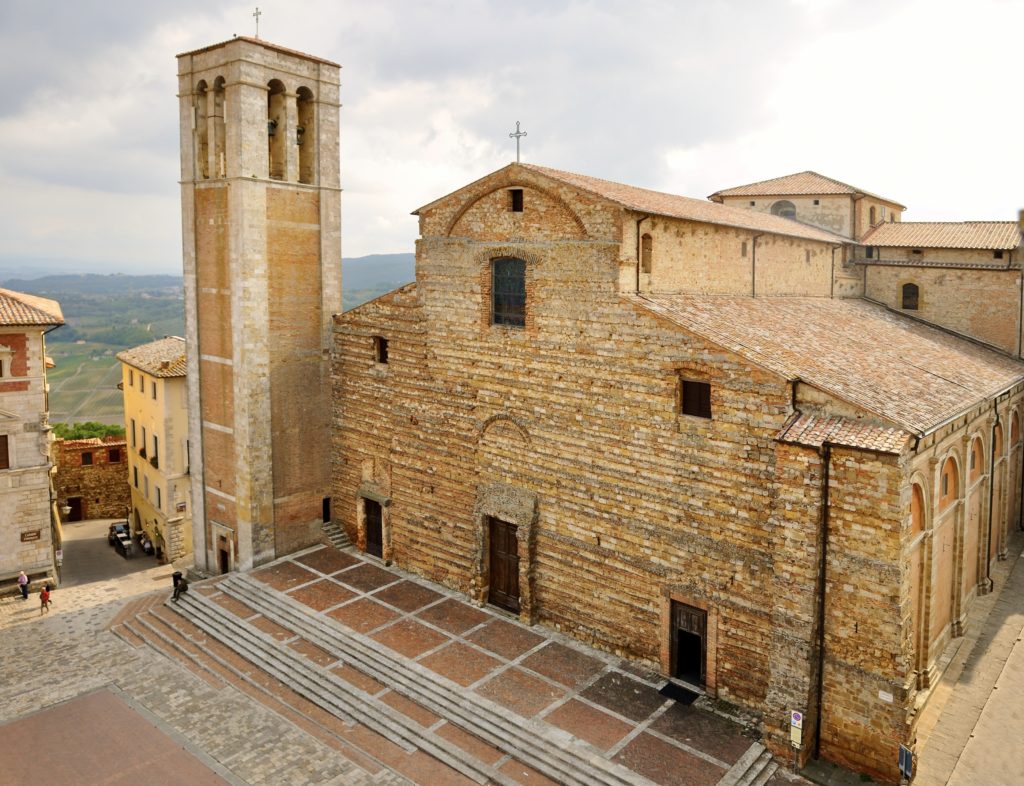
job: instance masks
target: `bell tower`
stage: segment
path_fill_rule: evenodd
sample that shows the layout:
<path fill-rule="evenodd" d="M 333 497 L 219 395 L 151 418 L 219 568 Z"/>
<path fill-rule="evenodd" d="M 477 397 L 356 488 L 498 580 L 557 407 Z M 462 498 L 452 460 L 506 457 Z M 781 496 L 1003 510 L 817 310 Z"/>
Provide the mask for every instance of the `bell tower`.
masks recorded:
<path fill-rule="evenodd" d="M 196 567 L 214 573 L 253 567 L 319 541 L 323 519 L 329 510 L 330 344 L 332 314 L 341 311 L 339 124 L 339 65 L 251 38 L 240 37 L 178 56 L 184 280 L 189 401 L 189 449 Z"/>

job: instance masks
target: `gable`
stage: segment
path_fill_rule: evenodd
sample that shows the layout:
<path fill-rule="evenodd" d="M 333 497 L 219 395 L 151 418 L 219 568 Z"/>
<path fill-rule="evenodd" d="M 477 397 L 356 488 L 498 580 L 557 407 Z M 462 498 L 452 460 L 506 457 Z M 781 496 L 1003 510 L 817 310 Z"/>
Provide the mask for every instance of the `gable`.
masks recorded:
<path fill-rule="evenodd" d="M 579 240 L 587 238 L 581 219 L 556 195 L 534 185 L 513 183 L 492 190 L 469 203 L 456 216 L 448 232 L 448 236 L 495 241 L 536 241 Z"/>

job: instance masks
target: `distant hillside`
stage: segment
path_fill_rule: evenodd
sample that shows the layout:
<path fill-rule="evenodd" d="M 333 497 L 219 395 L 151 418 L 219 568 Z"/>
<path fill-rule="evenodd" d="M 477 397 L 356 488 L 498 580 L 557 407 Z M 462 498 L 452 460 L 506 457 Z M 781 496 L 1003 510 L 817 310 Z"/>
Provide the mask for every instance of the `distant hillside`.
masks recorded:
<path fill-rule="evenodd" d="M 415 256 L 412 252 L 398 254 L 378 254 L 342 260 L 343 310 L 348 310 L 408 283 L 415 279 Z"/>
<path fill-rule="evenodd" d="M 1 284 L 5 288 L 57 299 L 56 295 L 104 296 L 130 294 L 149 293 L 169 294 L 183 289 L 182 276 L 167 275 L 89 274 L 62 274 L 45 276 L 29 279 L 8 279 Z"/>

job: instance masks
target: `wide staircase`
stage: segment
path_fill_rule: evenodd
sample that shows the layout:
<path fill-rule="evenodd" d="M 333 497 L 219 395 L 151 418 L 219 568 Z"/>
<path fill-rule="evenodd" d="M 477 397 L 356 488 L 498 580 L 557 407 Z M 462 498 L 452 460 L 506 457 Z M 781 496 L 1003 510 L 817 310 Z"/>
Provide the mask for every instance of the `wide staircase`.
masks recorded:
<path fill-rule="evenodd" d="M 420 755 L 419 764 L 400 771 L 408 780 L 426 786 L 451 780 L 424 767 L 425 756 L 437 761 L 450 776 L 456 773 L 473 783 L 512 786 L 538 782 L 583 786 L 653 786 L 653 782 L 605 757 L 598 749 L 545 722 L 522 717 L 337 622 L 311 613 L 308 607 L 244 574 L 233 574 L 215 584 L 231 601 L 218 603 L 199 590 L 185 593 L 178 604 L 149 604 L 127 614 L 114 631 L 136 646 L 146 643 L 182 661 L 208 681 L 231 684 L 298 717 L 302 726 L 382 778 L 401 756 L 380 762 L 381 740 L 407 754 Z M 755 743 L 719 782 L 723 786 L 763 786 L 778 769 L 763 746 Z M 293 633 L 316 648 L 316 657 L 309 657 L 287 643 Z M 337 676 L 340 670 L 357 671 L 365 683 Z M 522 770 L 504 765 L 521 762 L 535 777 L 522 778 Z M 259 612 L 264 630 L 247 620 Z M 385 699 L 384 686 L 403 700 Z M 444 731 L 456 726 L 462 740 Z"/>
<path fill-rule="evenodd" d="M 324 522 L 322 526 L 322 530 L 328 542 L 335 548 L 339 550 L 344 550 L 351 547 L 352 543 L 346 531 L 337 523 L 329 520 Z"/>

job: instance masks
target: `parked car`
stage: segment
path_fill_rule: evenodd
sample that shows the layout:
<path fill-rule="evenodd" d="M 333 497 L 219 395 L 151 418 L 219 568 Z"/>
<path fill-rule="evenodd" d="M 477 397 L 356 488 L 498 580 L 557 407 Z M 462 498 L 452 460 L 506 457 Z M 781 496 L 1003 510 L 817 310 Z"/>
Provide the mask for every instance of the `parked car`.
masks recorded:
<path fill-rule="evenodd" d="M 117 534 L 115 542 L 115 548 L 121 556 L 127 559 L 132 556 L 133 547 L 131 538 L 126 534 Z"/>
<path fill-rule="evenodd" d="M 127 522 L 115 522 L 110 525 L 108 533 L 108 545 L 114 545 L 120 535 L 130 537 L 129 527 Z"/>

